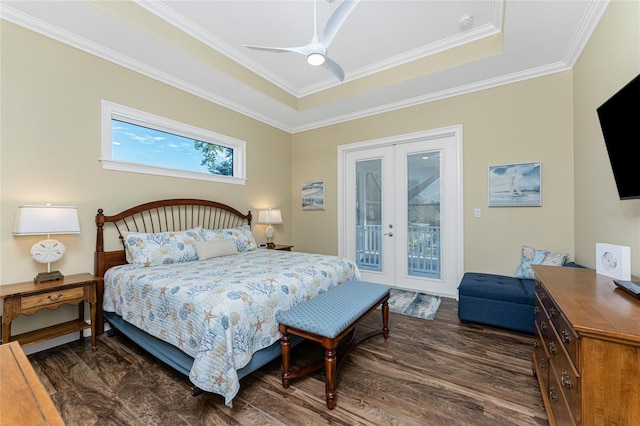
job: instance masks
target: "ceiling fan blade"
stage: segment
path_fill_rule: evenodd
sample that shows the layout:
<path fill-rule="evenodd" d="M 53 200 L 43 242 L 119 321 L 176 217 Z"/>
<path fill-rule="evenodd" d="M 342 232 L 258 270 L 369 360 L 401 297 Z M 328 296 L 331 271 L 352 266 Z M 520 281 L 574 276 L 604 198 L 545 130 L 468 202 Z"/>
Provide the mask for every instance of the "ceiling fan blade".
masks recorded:
<path fill-rule="evenodd" d="M 326 24 L 320 41 L 327 47 L 330 45 L 338 31 L 351 12 L 359 2 L 359 0 L 344 0 L 333 12 Z"/>
<path fill-rule="evenodd" d="M 326 56 L 324 64 L 323 62 L 323 67 L 327 69 L 338 78 L 341 82 L 344 81 L 344 77 L 345 77 L 343 69 L 335 62 L 329 58 L 327 57 Z"/>
<path fill-rule="evenodd" d="M 292 52 L 295 53 L 299 53 L 305 55 L 307 54 L 307 46 L 295 47 L 282 48 L 272 47 L 259 46 L 249 45 L 243 45 L 243 47 L 249 48 L 255 50 L 264 51 L 274 53 L 288 53 Z"/>

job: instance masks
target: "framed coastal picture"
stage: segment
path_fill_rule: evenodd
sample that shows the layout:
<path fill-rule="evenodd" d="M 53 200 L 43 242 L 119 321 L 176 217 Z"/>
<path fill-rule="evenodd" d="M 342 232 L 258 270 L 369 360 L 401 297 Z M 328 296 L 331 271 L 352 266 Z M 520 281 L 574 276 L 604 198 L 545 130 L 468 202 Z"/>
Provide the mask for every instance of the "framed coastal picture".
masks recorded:
<path fill-rule="evenodd" d="M 311 182 L 303 182 L 301 190 L 302 210 L 325 210 L 325 181 L 313 181 Z"/>
<path fill-rule="evenodd" d="M 512 164 L 489 166 L 488 175 L 488 207 L 514 206 L 541 206 L 541 162 Z"/>

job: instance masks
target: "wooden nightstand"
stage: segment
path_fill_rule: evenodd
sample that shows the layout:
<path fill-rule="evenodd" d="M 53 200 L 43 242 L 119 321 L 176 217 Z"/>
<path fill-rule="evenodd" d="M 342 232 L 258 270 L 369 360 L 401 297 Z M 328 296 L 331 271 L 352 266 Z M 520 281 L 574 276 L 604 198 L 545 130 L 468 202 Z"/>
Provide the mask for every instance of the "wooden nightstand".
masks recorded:
<path fill-rule="evenodd" d="M 0 345 L 0 397 L 0 425 L 64 425 L 62 418 L 56 409 L 47 392 L 17 341 L 6 344 Z"/>
<path fill-rule="evenodd" d="M 287 251 L 291 251 L 291 249 L 295 246 L 291 245 L 279 245 L 277 244 L 273 247 L 269 249 Z"/>
<path fill-rule="evenodd" d="M 98 279 L 89 273 L 79 274 L 66 276 L 63 280 L 40 283 L 27 282 L 0 286 L 0 297 L 3 301 L 2 332 L 2 344 L 17 340 L 22 346 L 41 342 L 56 337 L 79 331 L 82 339 L 84 329 L 91 329 L 91 341 L 92 349 L 96 351 L 96 286 Z M 11 336 L 11 322 L 21 314 L 31 315 L 45 308 L 51 310 L 57 309 L 64 304 L 78 305 L 79 309 L 78 319 L 22 334 Z M 87 324 L 84 319 L 84 301 L 90 303 L 90 312 L 91 324 Z"/>

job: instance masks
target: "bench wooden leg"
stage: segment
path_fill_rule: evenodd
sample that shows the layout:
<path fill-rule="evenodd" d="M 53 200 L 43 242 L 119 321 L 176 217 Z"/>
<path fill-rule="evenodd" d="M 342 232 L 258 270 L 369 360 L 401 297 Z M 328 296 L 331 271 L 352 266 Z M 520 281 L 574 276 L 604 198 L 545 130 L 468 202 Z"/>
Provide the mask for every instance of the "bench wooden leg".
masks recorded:
<path fill-rule="evenodd" d="M 336 352 L 334 347 L 330 348 L 325 348 L 325 380 L 326 402 L 328 408 L 333 409 L 336 404 L 336 393 L 335 389 L 336 383 Z"/>
<path fill-rule="evenodd" d="M 389 334 L 388 322 L 389 316 L 389 311 L 388 298 L 387 298 L 383 300 L 381 312 L 382 310 L 383 326 L 383 337 L 388 340 Z"/>
<path fill-rule="evenodd" d="M 283 331 L 281 340 L 282 374 L 282 383 L 284 388 L 288 388 L 290 383 L 289 375 L 290 355 L 290 351 L 291 347 L 290 342 L 290 335 L 285 331 Z M 282 332 L 282 326 L 281 329 Z"/>

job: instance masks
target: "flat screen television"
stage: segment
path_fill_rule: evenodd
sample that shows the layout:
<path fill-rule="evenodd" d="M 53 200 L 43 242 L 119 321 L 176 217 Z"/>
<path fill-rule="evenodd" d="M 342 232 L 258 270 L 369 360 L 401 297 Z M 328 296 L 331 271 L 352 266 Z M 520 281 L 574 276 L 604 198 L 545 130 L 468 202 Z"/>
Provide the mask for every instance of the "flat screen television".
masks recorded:
<path fill-rule="evenodd" d="M 636 152 L 640 146 L 640 75 L 638 75 L 598 108 L 597 111 L 619 196 L 621 200 L 632 199 L 640 199 L 640 158 Z"/>

